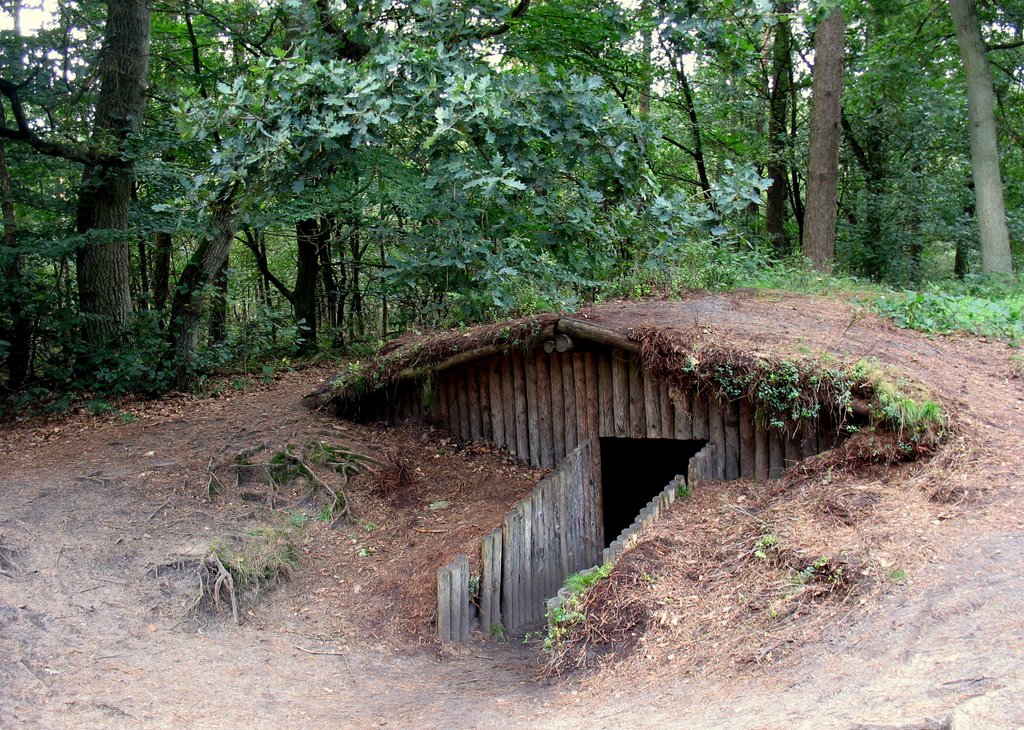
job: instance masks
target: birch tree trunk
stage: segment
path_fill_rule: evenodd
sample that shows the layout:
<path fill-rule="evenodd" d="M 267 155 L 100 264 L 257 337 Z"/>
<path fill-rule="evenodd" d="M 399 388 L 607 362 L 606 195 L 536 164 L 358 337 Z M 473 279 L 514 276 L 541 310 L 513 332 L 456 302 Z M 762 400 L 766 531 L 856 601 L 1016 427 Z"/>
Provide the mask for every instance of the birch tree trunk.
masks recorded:
<path fill-rule="evenodd" d="M 961 53 L 967 87 L 970 145 L 976 200 L 976 214 L 979 226 L 983 272 L 1012 274 L 1013 270 L 1002 188 L 997 145 L 993 83 L 985 44 L 981 35 L 980 21 L 974 0 L 948 0 Z"/>
<path fill-rule="evenodd" d="M 815 34 L 815 55 L 813 71 L 811 119 L 803 254 L 812 260 L 815 271 L 830 272 L 834 263 L 836 224 L 839 151 L 844 53 L 844 22 L 842 10 L 837 7 L 819 25 Z"/>

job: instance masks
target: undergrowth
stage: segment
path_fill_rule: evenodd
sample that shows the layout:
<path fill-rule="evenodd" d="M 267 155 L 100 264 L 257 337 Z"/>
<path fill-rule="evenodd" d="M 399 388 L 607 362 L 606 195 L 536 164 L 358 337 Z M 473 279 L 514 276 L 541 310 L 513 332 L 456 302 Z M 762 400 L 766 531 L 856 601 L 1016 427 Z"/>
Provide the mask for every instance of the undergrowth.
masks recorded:
<path fill-rule="evenodd" d="M 726 402 L 747 399 L 753 404 L 756 417 L 767 427 L 782 432 L 803 422 L 816 422 L 825 417 L 835 428 L 854 427 L 858 416 L 864 416 L 859 424 L 890 431 L 896 435 L 895 447 L 899 453 L 883 455 L 885 461 L 893 461 L 935 445 L 942 436 L 947 425 L 947 416 L 942 408 L 923 388 L 869 358 L 846 364 L 811 355 L 789 358 L 761 357 L 703 340 L 681 341 L 656 328 L 644 328 L 632 335 L 639 342 L 645 371 L 667 380 L 683 390 L 710 390 Z"/>
<path fill-rule="evenodd" d="M 960 332 L 1001 339 L 1016 343 L 1024 342 L 1024 286 L 1011 280 L 991 277 L 973 277 L 963 282 L 944 282 L 940 285 L 935 284 L 919 291 L 901 291 L 882 294 L 871 303 L 877 313 L 893 320 L 898 326 L 936 334 L 944 334 Z"/>
<path fill-rule="evenodd" d="M 240 620 L 240 606 L 243 601 L 254 603 L 270 588 L 291 578 L 298 561 L 296 542 L 301 525 L 292 519 L 280 525 L 255 528 L 241 536 L 221 537 L 211 542 L 198 570 L 198 593 L 194 608 L 219 611 L 224 603 L 229 605 L 236 625 Z"/>

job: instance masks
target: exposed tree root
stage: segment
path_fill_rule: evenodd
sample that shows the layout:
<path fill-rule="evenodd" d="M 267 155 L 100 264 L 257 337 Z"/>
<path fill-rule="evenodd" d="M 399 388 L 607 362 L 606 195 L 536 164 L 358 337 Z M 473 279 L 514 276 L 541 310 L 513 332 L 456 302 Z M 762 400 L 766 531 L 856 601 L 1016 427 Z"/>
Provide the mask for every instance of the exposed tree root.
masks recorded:
<path fill-rule="evenodd" d="M 3 543 L 3 537 L 0 535 L 0 575 L 13 579 L 14 577 L 11 571 L 20 572 L 21 570 L 20 566 L 16 563 L 15 559 L 18 555 L 18 550 L 14 547 Z"/>

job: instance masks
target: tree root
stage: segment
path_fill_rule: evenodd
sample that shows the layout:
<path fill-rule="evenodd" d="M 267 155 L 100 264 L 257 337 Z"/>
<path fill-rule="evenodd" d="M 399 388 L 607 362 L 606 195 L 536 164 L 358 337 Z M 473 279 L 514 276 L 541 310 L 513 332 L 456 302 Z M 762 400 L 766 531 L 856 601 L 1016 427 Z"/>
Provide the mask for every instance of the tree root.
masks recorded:
<path fill-rule="evenodd" d="M 220 610 L 222 598 L 222 594 L 226 591 L 227 597 L 230 602 L 233 618 L 236 625 L 240 623 L 237 594 L 235 589 L 234 578 L 217 555 L 211 551 L 204 559 L 199 567 L 198 573 L 200 592 L 194 607 L 197 608 L 208 598 L 212 603 L 214 610 Z"/>
<path fill-rule="evenodd" d="M 13 546 L 3 544 L 2 539 L 0 535 L 0 574 L 11 579 L 15 579 L 11 571 L 21 572 L 21 568 L 15 560 L 19 551 Z"/>

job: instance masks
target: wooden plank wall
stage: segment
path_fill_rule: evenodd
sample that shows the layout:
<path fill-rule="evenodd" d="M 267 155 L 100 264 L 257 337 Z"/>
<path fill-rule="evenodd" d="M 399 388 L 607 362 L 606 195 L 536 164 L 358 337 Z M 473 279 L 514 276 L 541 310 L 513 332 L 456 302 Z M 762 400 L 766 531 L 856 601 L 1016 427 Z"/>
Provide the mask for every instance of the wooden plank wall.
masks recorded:
<path fill-rule="evenodd" d="M 463 642 L 468 640 L 470 623 L 469 568 L 469 560 L 467 555 L 459 555 L 454 561 L 439 569 L 437 573 L 437 625 L 439 638 L 444 641 Z"/>
<path fill-rule="evenodd" d="M 598 563 L 604 546 L 603 523 L 600 518 L 600 501 L 594 471 L 594 450 L 589 440 L 570 452 L 556 471 L 541 481 L 530 495 L 516 504 L 505 517 L 499 540 L 497 531 L 486 537 L 482 549 L 481 574 L 481 624 L 489 627 L 499 622 L 509 631 L 516 632 L 539 622 L 544 616 L 546 600 L 555 595 L 568 576 Z"/>
<path fill-rule="evenodd" d="M 422 383 L 395 394 L 388 416 L 395 421 L 429 416 L 443 423 L 462 440 L 485 440 L 503 447 L 534 466 L 552 468 L 582 443 L 596 437 L 690 439 L 705 440 L 716 444 L 715 479 L 778 478 L 788 466 L 829 446 L 828 423 L 807 424 L 784 435 L 766 429 L 757 422 L 752 405 L 745 399 L 726 402 L 704 393 L 675 393 L 662 381 L 645 377 L 636 354 L 613 348 L 549 354 L 540 349 L 524 354 L 518 353 L 440 372 L 428 408 L 423 405 Z"/>
<path fill-rule="evenodd" d="M 537 624 L 544 618 L 547 599 L 555 595 L 569 575 L 599 564 L 604 546 L 603 524 L 600 509 L 600 496 L 595 477 L 595 449 L 589 440 L 571 451 L 558 468 L 539 483 L 530 495 L 517 503 L 504 518 L 502 526 L 482 538 L 477 601 L 481 630 L 486 637 L 499 626 L 514 633 Z M 437 572 L 437 633 L 443 641 L 461 642 L 468 639 L 472 599 L 469 590 L 469 559 L 461 555 Z"/>

